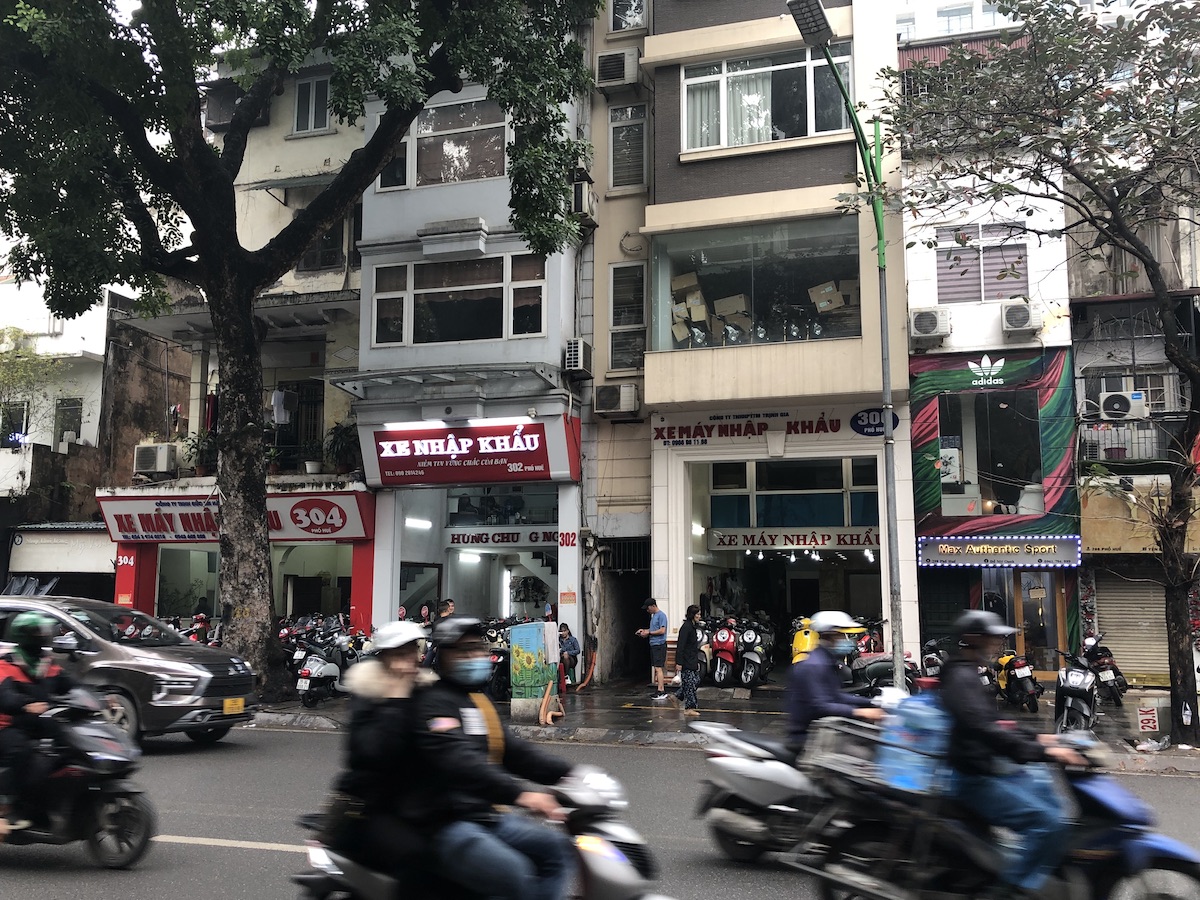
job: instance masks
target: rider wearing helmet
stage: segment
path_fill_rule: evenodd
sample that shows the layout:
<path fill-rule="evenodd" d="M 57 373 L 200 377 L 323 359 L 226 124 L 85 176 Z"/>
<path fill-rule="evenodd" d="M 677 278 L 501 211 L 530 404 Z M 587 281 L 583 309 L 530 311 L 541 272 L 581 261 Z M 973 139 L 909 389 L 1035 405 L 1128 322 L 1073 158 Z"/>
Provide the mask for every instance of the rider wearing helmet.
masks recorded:
<path fill-rule="evenodd" d="M 37 738 L 41 736 L 39 716 L 48 709 L 50 699 L 73 688 L 75 684 L 48 655 L 49 646 L 58 630 L 52 619 L 38 612 L 28 611 L 17 614 L 9 626 L 8 637 L 17 647 L 8 654 L 0 657 L 0 841 L 12 828 L 27 827 L 29 822 L 14 815 L 13 808 L 19 798 L 26 807 L 36 806 L 37 793 L 48 774 L 35 750 Z"/>
<path fill-rule="evenodd" d="M 334 794 L 326 809 L 326 838 L 332 848 L 372 868 L 397 876 L 402 868 L 411 884 L 411 858 L 424 846 L 420 831 L 406 819 L 414 775 L 419 769 L 413 735 L 413 695 L 418 686 L 421 642 L 426 639 L 426 630 L 414 622 L 398 621 L 383 625 L 374 633 L 372 647 L 373 656 L 351 667 L 344 676 L 347 689 L 353 696 L 346 746 L 346 767 L 335 783 Z"/>
<path fill-rule="evenodd" d="M 495 709 L 482 690 L 492 668 L 483 624 L 476 618 L 451 616 L 435 621 L 432 638 L 438 650 L 439 683 L 421 692 L 417 702 L 417 737 L 429 803 L 425 811 L 425 819 L 434 830 L 433 843 L 443 877 L 490 897 L 517 900 L 558 900 L 566 895 L 573 869 L 573 847 L 565 834 L 519 814 L 498 812 L 497 807 L 518 806 L 556 821 L 564 817 L 557 801 L 550 793 L 529 789 L 521 779 L 547 785 L 555 783 L 569 772 L 570 766 L 520 738 L 503 726 Z"/>
<path fill-rule="evenodd" d="M 953 722 L 947 759 L 955 772 L 955 792 L 960 803 L 989 820 L 1002 810 L 1005 826 L 1018 834 L 1020 845 L 1008 855 L 1009 863 L 1002 876 L 1008 884 L 998 886 L 998 894 L 1008 897 L 1017 896 L 1013 888 L 1033 894 L 1041 889 L 1060 858 L 1062 842 L 1057 839 L 1067 824 L 1065 804 L 1057 794 L 1053 779 L 1045 767 L 1030 764 L 1053 760 L 1067 764 L 1084 765 L 1084 759 L 1073 749 L 1054 745 L 1054 735 L 1036 735 L 1016 727 L 1001 726 L 994 698 L 979 680 L 978 666 L 990 664 L 1002 647 L 1005 638 L 1016 631 L 994 613 L 983 610 L 966 610 L 953 625 L 959 647 L 942 671 L 940 697 Z"/>
<path fill-rule="evenodd" d="M 877 721 L 884 715 L 883 710 L 872 705 L 870 699 L 845 692 L 839 670 L 840 661 L 854 650 L 854 635 L 863 633 L 866 629 L 845 612 L 832 610 L 818 612 L 810 618 L 810 629 L 819 635 L 819 644 L 806 658 L 792 666 L 788 676 L 787 703 L 789 722 L 789 743 L 799 753 L 804 747 L 808 729 L 813 721 L 825 717 L 854 717 Z"/>

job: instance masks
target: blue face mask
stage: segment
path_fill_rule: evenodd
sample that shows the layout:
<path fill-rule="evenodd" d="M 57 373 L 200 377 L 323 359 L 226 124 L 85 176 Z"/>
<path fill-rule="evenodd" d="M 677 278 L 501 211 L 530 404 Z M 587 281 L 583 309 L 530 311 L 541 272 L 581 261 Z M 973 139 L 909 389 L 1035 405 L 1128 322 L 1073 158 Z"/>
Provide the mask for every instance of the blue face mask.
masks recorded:
<path fill-rule="evenodd" d="M 448 668 L 447 674 L 450 679 L 460 684 L 468 686 L 476 686 L 485 683 L 491 673 L 492 663 L 489 657 L 487 655 L 467 658 L 456 661 L 453 666 Z"/>
<path fill-rule="evenodd" d="M 832 645 L 832 649 L 835 654 L 840 656 L 847 655 L 853 651 L 855 647 L 855 643 L 851 638 L 843 636 L 834 641 Z"/>

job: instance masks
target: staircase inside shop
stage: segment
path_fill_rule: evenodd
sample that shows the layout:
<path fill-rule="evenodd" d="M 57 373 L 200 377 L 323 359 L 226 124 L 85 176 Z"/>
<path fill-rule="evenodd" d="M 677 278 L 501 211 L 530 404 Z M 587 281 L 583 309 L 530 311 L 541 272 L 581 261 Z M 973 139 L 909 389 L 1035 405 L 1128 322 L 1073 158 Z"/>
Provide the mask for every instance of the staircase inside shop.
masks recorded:
<path fill-rule="evenodd" d="M 557 552 L 549 551 L 524 551 L 506 558 L 506 562 L 512 565 L 514 575 L 526 575 L 536 577 L 547 585 L 550 590 L 551 596 L 557 596 L 558 578 L 557 574 L 558 564 Z"/>

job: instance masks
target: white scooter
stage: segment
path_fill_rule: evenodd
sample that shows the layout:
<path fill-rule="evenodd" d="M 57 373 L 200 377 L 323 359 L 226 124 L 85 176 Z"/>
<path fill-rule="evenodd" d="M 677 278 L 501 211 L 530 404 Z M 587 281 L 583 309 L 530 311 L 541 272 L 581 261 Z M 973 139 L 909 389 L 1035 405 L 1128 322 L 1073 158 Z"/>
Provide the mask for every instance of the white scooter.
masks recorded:
<path fill-rule="evenodd" d="M 312 708 L 322 701 L 347 692 L 342 685 L 343 674 L 359 657 L 352 635 L 337 635 L 329 652 L 322 652 L 317 646 L 310 649 L 298 673 L 296 689 L 300 695 L 302 704 L 307 708 Z"/>

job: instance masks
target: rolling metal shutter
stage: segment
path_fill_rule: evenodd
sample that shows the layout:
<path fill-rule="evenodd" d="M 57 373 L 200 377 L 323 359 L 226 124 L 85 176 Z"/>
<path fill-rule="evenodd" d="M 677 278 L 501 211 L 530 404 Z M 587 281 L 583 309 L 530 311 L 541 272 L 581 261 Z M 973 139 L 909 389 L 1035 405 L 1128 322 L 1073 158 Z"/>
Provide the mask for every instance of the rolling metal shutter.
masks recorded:
<path fill-rule="evenodd" d="M 1097 574 L 1096 582 L 1097 629 L 1106 633 L 1102 642 L 1112 650 L 1117 664 L 1127 678 L 1140 684 L 1169 685 L 1169 676 L 1165 616 L 1165 593 L 1162 585 Z"/>

